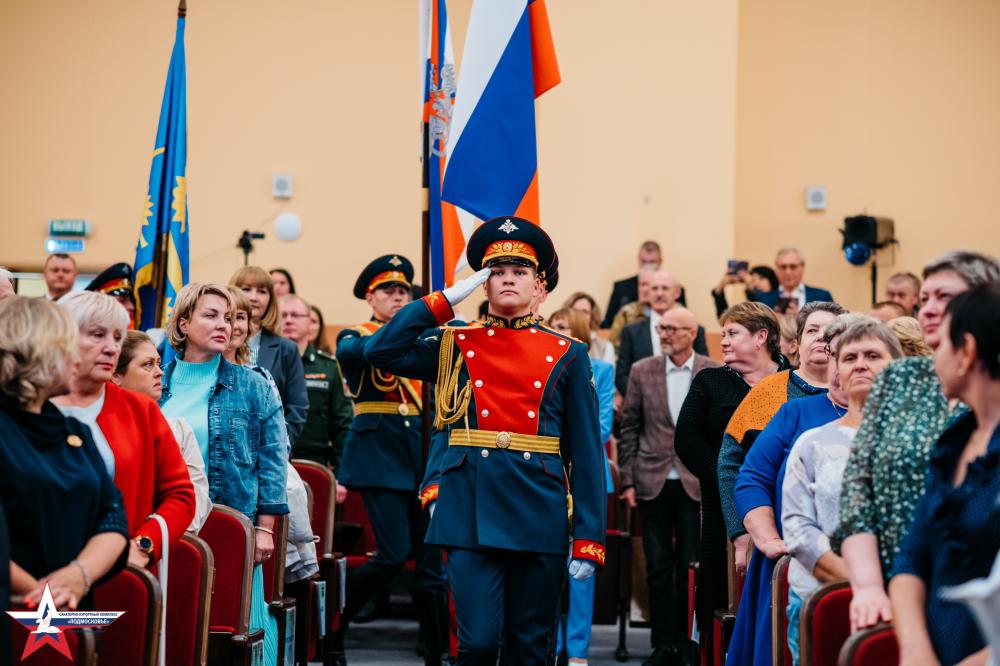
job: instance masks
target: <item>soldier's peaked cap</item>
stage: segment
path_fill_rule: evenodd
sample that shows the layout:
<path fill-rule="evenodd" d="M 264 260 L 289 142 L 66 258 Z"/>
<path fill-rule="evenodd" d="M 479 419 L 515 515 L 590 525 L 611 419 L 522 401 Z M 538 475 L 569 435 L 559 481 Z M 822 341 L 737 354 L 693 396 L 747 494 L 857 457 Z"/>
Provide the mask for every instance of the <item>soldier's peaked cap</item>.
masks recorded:
<path fill-rule="evenodd" d="M 505 216 L 488 220 L 475 230 L 468 242 L 467 257 L 470 267 L 475 270 L 501 263 L 513 263 L 533 268 L 542 276 L 552 265 L 555 258 L 555 249 L 549 236 L 537 225 L 527 220 L 512 216 Z"/>
<path fill-rule="evenodd" d="M 123 262 L 114 264 L 104 270 L 99 274 L 86 286 L 85 290 L 103 293 L 114 296 L 123 296 L 132 295 L 133 291 L 132 274 L 132 267 L 128 264 Z"/>
<path fill-rule="evenodd" d="M 368 264 L 361 272 L 354 286 L 353 293 L 356 298 L 363 299 L 372 291 L 377 288 L 398 285 L 410 289 L 414 274 L 413 264 L 405 257 L 399 254 L 388 254 L 377 258 Z"/>

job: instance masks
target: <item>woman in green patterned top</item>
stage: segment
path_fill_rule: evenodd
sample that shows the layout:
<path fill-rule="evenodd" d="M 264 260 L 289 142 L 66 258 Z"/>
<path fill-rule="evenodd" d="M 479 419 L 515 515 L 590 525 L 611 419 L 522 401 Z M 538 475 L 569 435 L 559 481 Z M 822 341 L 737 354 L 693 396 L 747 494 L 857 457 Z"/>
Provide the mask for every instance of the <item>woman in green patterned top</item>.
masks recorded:
<path fill-rule="evenodd" d="M 832 547 L 843 556 L 849 572 L 853 593 L 850 614 L 852 632 L 891 618 L 891 606 L 883 584 L 894 557 L 910 523 L 913 511 L 923 494 L 925 471 L 932 446 L 954 417 L 965 411 L 964 406 L 947 404 L 930 358 L 918 356 L 895 361 L 878 376 L 864 408 L 863 416 L 845 472 L 840 502 L 840 524 L 831 541 Z M 1000 281 L 1000 265 L 995 258 L 967 251 L 955 251 L 933 260 L 924 270 L 919 319 L 926 341 L 931 348 L 938 347 L 940 327 L 948 301 L 958 294 L 982 283 Z"/>

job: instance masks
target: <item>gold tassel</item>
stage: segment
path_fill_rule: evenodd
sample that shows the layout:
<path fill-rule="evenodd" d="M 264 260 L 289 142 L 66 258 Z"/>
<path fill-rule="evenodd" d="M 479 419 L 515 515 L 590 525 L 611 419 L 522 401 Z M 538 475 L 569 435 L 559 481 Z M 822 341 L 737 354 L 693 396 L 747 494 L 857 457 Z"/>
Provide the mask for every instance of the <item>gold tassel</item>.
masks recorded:
<path fill-rule="evenodd" d="M 454 345 L 454 329 L 446 329 L 442 332 L 438 368 L 436 395 L 436 415 L 434 426 L 440 430 L 466 416 L 472 395 L 471 382 L 467 381 L 463 388 L 458 390 L 458 381 L 463 361 L 461 354 L 453 359 Z"/>

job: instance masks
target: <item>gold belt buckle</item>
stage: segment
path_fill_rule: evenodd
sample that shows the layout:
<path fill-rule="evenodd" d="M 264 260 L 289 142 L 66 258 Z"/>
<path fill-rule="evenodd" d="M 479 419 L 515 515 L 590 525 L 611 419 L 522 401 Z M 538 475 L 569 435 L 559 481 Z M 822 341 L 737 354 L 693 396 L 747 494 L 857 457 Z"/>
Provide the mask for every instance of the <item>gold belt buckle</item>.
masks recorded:
<path fill-rule="evenodd" d="M 409 407 L 407 403 L 400 403 L 397 408 L 400 415 L 405 416 L 409 415 Z"/>
<path fill-rule="evenodd" d="M 497 448 L 501 449 L 505 449 L 509 448 L 511 440 L 511 436 L 509 432 L 503 431 L 497 433 L 495 443 Z"/>

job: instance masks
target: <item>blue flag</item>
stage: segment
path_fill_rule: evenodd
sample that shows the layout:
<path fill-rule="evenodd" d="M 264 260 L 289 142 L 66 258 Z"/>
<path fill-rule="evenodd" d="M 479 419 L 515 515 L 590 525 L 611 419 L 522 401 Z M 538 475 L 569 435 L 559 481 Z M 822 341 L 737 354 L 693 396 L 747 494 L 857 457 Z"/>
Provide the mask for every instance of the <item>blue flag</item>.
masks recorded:
<path fill-rule="evenodd" d="M 142 330 L 164 327 L 180 289 L 189 282 L 189 234 L 186 187 L 186 75 L 184 45 L 185 18 L 177 20 L 176 36 L 170 62 L 153 153 L 148 187 L 134 265 L 137 327 Z"/>

